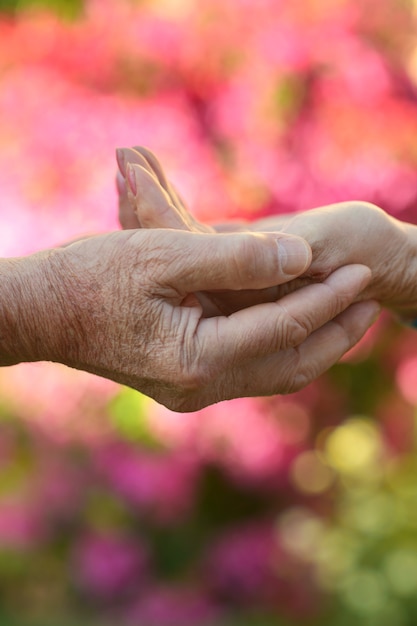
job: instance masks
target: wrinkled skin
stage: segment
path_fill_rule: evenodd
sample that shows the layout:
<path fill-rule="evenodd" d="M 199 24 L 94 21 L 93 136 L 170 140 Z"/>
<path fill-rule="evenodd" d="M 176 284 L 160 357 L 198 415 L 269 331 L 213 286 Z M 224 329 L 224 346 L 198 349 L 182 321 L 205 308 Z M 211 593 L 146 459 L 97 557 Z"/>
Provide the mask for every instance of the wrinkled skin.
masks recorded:
<path fill-rule="evenodd" d="M 252 223 L 231 223 L 213 227 L 198 222 L 190 213 L 183 202 L 167 179 L 162 167 L 154 154 L 144 147 L 118 151 L 119 168 L 118 179 L 120 220 L 123 228 L 173 228 L 201 232 L 208 232 L 229 230 L 274 231 L 298 235 L 306 239 L 311 246 L 313 257 L 311 264 L 303 276 L 293 281 L 262 292 L 218 295 L 212 293 L 209 297 L 216 307 L 226 313 L 249 305 L 254 302 L 275 300 L 284 294 L 306 284 L 323 280 L 336 269 L 344 265 L 358 263 L 368 266 L 372 273 L 372 280 L 359 298 L 364 299 L 373 298 L 407 318 L 417 315 L 417 236 L 415 227 L 401 222 L 389 216 L 378 207 L 365 202 L 347 202 L 328 206 L 296 214 L 275 216 Z M 128 165 L 136 180 L 137 195 L 133 194 L 129 184 L 124 181 Z"/>
<path fill-rule="evenodd" d="M 8 365 L 25 361 L 52 360 L 106 377 L 139 390 L 176 411 L 192 411 L 215 402 L 233 397 L 293 392 L 307 384 L 329 367 L 357 342 L 372 322 L 379 308 L 373 301 L 351 305 L 370 280 L 370 270 L 362 265 L 343 266 L 320 284 L 310 285 L 284 297 L 280 301 L 252 306 L 228 316 L 207 317 L 194 293 L 219 289 L 234 293 L 242 289 L 269 288 L 282 278 L 279 250 L 282 235 L 241 233 L 220 235 L 164 229 L 141 229 L 112 233 L 82 240 L 73 244 L 20 259 L 0 260 L 0 365 Z"/>

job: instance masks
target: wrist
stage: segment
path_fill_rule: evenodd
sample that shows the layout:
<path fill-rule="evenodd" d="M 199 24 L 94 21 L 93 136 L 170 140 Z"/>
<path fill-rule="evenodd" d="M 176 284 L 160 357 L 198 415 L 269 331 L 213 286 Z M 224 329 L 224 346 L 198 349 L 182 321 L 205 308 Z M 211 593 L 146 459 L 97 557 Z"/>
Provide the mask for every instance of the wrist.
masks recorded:
<path fill-rule="evenodd" d="M 398 222 L 398 227 L 402 234 L 402 246 L 398 248 L 397 256 L 401 259 L 400 267 L 400 271 L 395 272 L 395 290 L 392 300 L 389 304 L 390 308 L 405 321 L 417 318 L 417 226 L 407 223 Z M 386 271 L 390 271 L 389 266 Z"/>
<path fill-rule="evenodd" d="M 26 257 L 0 260 L 0 365 L 11 365 L 19 363 L 45 360 L 54 361 L 63 361 L 65 351 L 64 346 L 65 322 L 64 318 L 65 306 L 62 285 L 55 258 L 59 254 L 59 250 L 48 250 Z"/>

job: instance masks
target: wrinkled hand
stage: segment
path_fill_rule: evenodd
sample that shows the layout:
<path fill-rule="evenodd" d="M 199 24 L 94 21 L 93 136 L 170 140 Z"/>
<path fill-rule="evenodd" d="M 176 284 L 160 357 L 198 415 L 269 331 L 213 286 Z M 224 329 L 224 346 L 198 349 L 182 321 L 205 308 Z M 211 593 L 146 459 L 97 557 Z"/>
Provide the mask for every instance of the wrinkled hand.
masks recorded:
<path fill-rule="evenodd" d="M 1 263 L 2 284 L 11 286 L 10 296 L 0 300 L 0 322 L 11 320 L 10 331 L 0 336 L 0 349 L 4 364 L 26 360 L 53 360 L 109 378 L 139 390 L 177 411 L 191 411 L 221 400 L 242 396 L 288 393 L 301 388 L 328 368 L 359 340 L 374 318 L 378 307 L 372 302 L 350 305 L 370 279 L 369 269 L 359 265 L 341 268 L 321 284 L 310 285 L 275 302 L 251 307 L 229 316 L 204 318 L 202 308 L 193 294 L 201 290 L 221 289 L 230 290 L 266 288 L 274 284 L 281 271 L 279 253 L 280 241 L 276 234 L 265 235 L 245 233 L 223 235 L 151 229 L 120 232 L 89 238 L 55 250 Z"/>
<path fill-rule="evenodd" d="M 281 295 L 308 283 L 320 281 L 327 277 L 336 269 L 346 264 L 357 263 L 367 265 L 372 270 L 372 280 L 360 299 L 372 298 L 400 313 L 417 311 L 416 248 L 414 228 L 391 217 L 375 205 L 363 202 L 344 202 L 296 214 L 276 216 L 258 221 L 252 224 L 224 225 L 219 230 L 230 229 L 260 231 L 279 231 L 300 236 L 306 239 L 311 246 L 313 257 L 311 265 L 303 276 L 289 283 L 255 295 L 260 300 L 277 299 Z M 146 148 L 139 147 L 118 152 L 125 172 L 128 161 L 134 166 L 129 171 L 135 176 L 138 192 L 136 197 L 123 182 L 123 176 L 119 172 L 119 213 L 122 226 L 126 228 L 128 222 L 146 228 L 167 227 L 198 231 L 212 229 L 200 223 L 192 216 L 167 180 L 160 164 L 154 155 Z M 253 294 L 247 294 L 247 303 L 253 302 Z"/>

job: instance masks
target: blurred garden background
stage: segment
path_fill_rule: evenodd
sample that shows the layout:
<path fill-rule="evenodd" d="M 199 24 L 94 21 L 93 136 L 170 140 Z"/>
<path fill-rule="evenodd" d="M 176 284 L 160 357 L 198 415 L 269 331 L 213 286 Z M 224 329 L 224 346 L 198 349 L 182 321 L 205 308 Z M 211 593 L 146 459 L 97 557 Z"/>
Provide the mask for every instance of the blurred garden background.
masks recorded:
<path fill-rule="evenodd" d="M 302 392 L 286 397 L 235 400 L 192 414 L 174 414 L 132 391 L 92 376 L 49 363 L 24 365 L 0 371 L 0 626 L 415 626 L 417 622 L 417 333 L 402 327 L 387 314 L 347 359 Z M 117 228 L 114 147 L 145 144 L 157 153 L 194 212 L 203 220 L 261 216 L 310 208 L 335 201 L 358 199 L 376 203 L 395 216 L 417 224 L 417 1 L 405 0 L 0 0 L 0 256 L 19 256 L 78 236 Z"/>

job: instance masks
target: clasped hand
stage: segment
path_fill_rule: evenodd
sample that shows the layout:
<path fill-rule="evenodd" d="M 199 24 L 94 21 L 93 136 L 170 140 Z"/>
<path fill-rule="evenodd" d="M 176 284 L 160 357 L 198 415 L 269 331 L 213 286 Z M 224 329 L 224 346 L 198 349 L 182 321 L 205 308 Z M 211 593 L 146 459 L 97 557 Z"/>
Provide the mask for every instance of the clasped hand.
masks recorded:
<path fill-rule="evenodd" d="M 273 231 L 270 235 L 279 247 L 288 241 L 282 233 L 302 237 L 310 243 L 314 255 L 303 263 L 295 259 L 291 274 L 286 274 L 277 262 L 265 264 L 264 244 L 268 237 L 266 232 L 257 240 L 245 224 L 238 228 L 247 232 L 217 234 L 215 229 L 195 221 L 169 182 L 154 155 L 144 148 L 120 150 L 118 179 L 120 219 L 123 226 L 135 237 L 148 232 L 159 244 L 159 256 L 164 252 L 171 276 L 170 289 L 178 294 L 176 300 L 170 296 L 170 312 L 158 321 L 165 334 L 156 334 L 147 351 L 156 362 L 151 376 L 147 376 L 146 392 L 175 410 L 193 410 L 214 402 L 231 397 L 294 392 L 307 384 L 327 369 L 358 341 L 377 316 L 379 307 L 374 299 L 382 300 L 376 290 L 382 279 L 371 274 L 369 259 L 357 255 L 341 215 L 348 207 L 324 209 L 302 216 L 279 217 L 273 223 L 261 222 L 250 226 L 252 230 Z M 181 265 L 182 283 L 179 291 L 173 273 L 176 262 Z M 175 241 L 177 252 L 173 266 L 170 251 Z M 233 252 L 234 241 L 241 241 L 238 253 Z M 337 229 L 340 237 L 329 242 L 329 234 L 333 235 Z M 187 281 L 190 273 L 196 278 L 192 283 Z M 379 216 L 379 209 L 368 209 Z M 206 278 L 213 273 L 215 278 L 210 281 Z M 180 231 L 190 238 L 183 240 Z"/>
<path fill-rule="evenodd" d="M 235 397 L 289 393 L 297 391 L 325 371 L 359 341 L 379 312 L 380 305 L 389 307 L 404 318 L 417 318 L 417 227 L 394 219 L 373 205 L 357 202 L 329 206 L 294 215 L 275 217 L 249 224 L 224 224 L 215 228 L 196 221 L 170 184 L 155 156 L 144 148 L 120 150 L 118 179 L 120 220 L 125 230 L 95 237 L 19 259 L 2 259 L 0 265 L 0 366 L 40 360 L 56 361 L 106 377 L 136 389 L 177 411 L 193 411 L 213 403 Z"/>
<path fill-rule="evenodd" d="M 322 281 L 338 268 L 351 264 L 362 264 L 370 268 L 372 276 L 367 288 L 361 293 L 360 300 L 376 299 L 383 305 L 401 313 L 408 311 L 414 316 L 417 311 L 417 295 L 415 275 L 415 266 L 417 254 L 415 227 L 395 219 L 376 206 L 365 202 L 344 202 L 290 215 L 278 215 L 253 222 L 220 224 L 214 227 L 202 223 L 194 218 L 173 186 L 169 183 L 160 163 L 153 153 L 143 147 L 118 150 L 119 171 L 117 175 L 119 194 L 119 217 L 123 228 L 171 228 L 199 232 L 247 231 L 254 232 L 266 232 L 271 231 L 300 236 L 308 242 L 312 251 L 312 260 L 305 272 L 296 279 L 277 285 L 273 289 L 261 290 L 251 294 L 222 294 L 221 301 L 211 294 L 212 299 L 216 298 L 218 308 L 227 312 L 261 301 L 275 300 L 287 293 L 313 282 Z M 137 192 L 126 181 L 127 173 Z"/>

